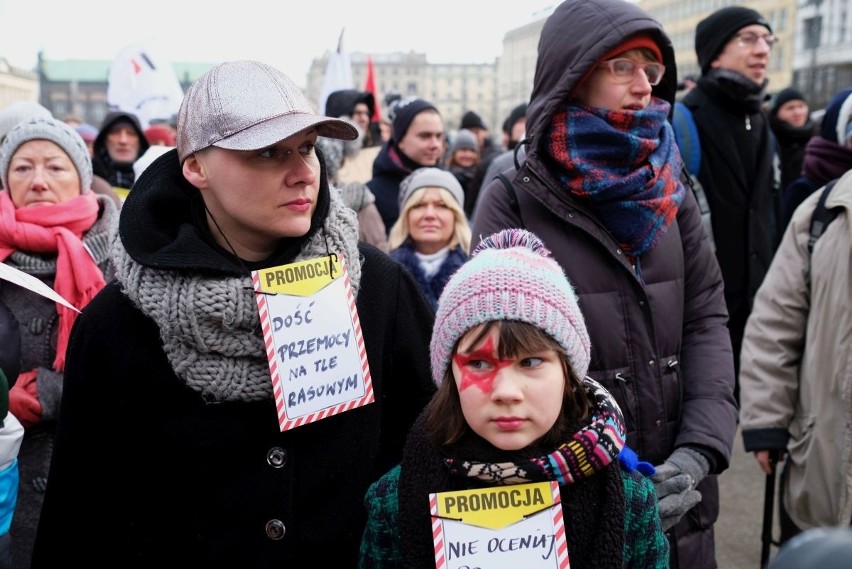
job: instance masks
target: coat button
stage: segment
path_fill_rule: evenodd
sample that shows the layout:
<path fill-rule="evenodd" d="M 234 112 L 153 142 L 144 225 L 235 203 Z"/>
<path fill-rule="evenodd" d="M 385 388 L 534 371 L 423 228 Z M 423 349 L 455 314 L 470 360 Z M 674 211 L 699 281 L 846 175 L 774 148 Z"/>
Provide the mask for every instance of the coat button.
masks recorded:
<path fill-rule="evenodd" d="M 45 318 L 40 317 L 34 317 L 29 323 L 30 333 L 34 335 L 38 335 L 42 334 L 46 326 Z"/>
<path fill-rule="evenodd" d="M 280 447 L 272 447 L 267 453 L 267 460 L 268 464 L 274 468 L 280 468 L 284 466 L 287 460 L 287 451 Z"/>
<path fill-rule="evenodd" d="M 283 522 L 277 519 L 271 519 L 266 524 L 266 533 L 269 538 L 273 540 L 279 540 L 283 538 L 286 532 L 285 526 Z"/>

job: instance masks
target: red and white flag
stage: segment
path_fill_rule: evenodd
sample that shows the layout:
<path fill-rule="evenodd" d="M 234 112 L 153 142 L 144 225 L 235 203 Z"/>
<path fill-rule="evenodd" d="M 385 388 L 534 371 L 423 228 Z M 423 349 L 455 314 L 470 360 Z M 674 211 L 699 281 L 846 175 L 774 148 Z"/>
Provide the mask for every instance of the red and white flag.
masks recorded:
<path fill-rule="evenodd" d="M 143 129 L 147 127 L 151 119 L 168 119 L 177 114 L 184 96 L 182 88 L 170 61 L 158 54 L 152 45 L 136 44 L 121 50 L 111 65 L 108 78 L 107 101 L 110 110 L 118 110 L 135 114 L 139 119 Z"/>
<path fill-rule="evenodd" d="M 364 90 L 372 94 L 375 102 L 375 110 L 373 115 L 370 120 L 373 122 L 380 122 L 381 118 L 380 99 L 375 84 L 375 74 L 373 61 L 371 55 L 367 55 L 367 72 Z"/>

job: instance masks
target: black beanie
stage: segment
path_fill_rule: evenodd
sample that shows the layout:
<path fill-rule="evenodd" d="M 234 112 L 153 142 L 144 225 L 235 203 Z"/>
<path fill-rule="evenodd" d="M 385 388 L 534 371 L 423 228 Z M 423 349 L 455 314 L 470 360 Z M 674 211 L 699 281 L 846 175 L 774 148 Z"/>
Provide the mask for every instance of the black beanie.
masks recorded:
<path fill-rule="evenodd" d="M 772 32 L 770 25 L 767 20 L 757 12 L 749 8 L 738 6 L 729 6 L 713 13 L 701 21 L 696 28 L 695 43 L 695 49 L 702 74 L 706 74 L 710 69 L 711 63 L 723 49 L 729 40 L 743 28 L 755 24 L 762 25 Z"/>
<path fill-rule="evenodd" d="M 512 129 L 516 122 L 526 115 L 527 103 L 522 103 L 512 109 L 512 110 L 507 118 L 504 122 L 502 129 L 505 134 L 510 135 Z"/>
<path fill-rule="evenodd" d="M 463 116 L 460 125 L 460 129 L 472 129 L 477 128 L 485 130 L 488 130 L 488 128 L 485 124 L 480 116 L 473 111 L 467 111 Z"/>
<path fill-rule="evenodd" d="M 806 100 L 802 93 L 793 87 L 788 87 L 779 92 L 775 97 L 770 114 L 773 116 L 777 115 L 779 109 L 787 102 L 800 100 L 805 102 Z"/>
<path fill-rule="evenodd" d="M 416 115 L 427 110 L 432 110 L 437 112 L 437 108 L 431 103 L 419 98 L 412 97 L 407 99 L 400 100 L 394 107 L 393 130 L 393 138 L 396 143 L 400 142 L 406 133 Z"/>

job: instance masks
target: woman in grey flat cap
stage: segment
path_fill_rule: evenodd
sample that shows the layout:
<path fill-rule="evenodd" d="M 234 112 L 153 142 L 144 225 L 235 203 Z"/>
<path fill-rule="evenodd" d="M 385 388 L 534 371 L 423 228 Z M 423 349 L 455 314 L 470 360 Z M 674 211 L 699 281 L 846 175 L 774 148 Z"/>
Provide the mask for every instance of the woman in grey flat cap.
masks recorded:
<path fill-rule="evenodd" d="M 188 89 L 178 117 L 177 148 L 154 161 L 137 181 L 123 208 L 112 250 L 118 276 L 80 316 L 70 344 L 60 427 L 32 567 L 67 565 L 142 567 L 223 567 L 354 566 L 365 521 L 363 496 L 369 484 L 399 459 L 406 432 L 435 389 L 430 379 L 428 346 L 433 316 L 410 274 L 375 247 L 359 242 L 355 213 L 344 205 L 338 191 L 329 187 L 323 156 L 314 145 L 318 136 L 353 140 L 357 131 L 347 122 L 316 114 L 297 86 L 278 70 L 259 62 L 241 61 L 218 64 Z M 269 268 L 284 283 L 303 273 L 344 275 L 312 291 L 255 292 L 253 276 Z M 295 421 L 294 407 L 334 391 L 364 386 L 364 397 L 344 405 L 322 406 Z M 297 326 L 321 321 L 330 330 L 357 313 L 355 331 L 307 338 Z M 355 380 L 298 390 L 335 365 Z M 325 300 L 342 281 L 353 301 L 339 310 Z M 357 371 L 341 362 L 350 352 L 331 352 L 332 346 L 348 346 L 351 339 L 361 358 Z M 270 350 L 270 334 L 277 329 L 288 344 Z M 275 314 L 290 302 L 299 305 L 294 314 Z"/>

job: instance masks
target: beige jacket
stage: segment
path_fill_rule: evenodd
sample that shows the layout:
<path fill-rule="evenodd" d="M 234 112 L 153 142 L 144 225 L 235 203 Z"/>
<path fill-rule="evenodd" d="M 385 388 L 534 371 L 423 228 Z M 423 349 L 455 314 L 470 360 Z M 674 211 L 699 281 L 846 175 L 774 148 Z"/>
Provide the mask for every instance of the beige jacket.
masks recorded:
<path fill-rule="evenodd" d="M 341 184 L 357 182 L 358 183 L 367 183 L 372 177 L 372 171 L 373 163 L 382 146 L 376 146 L 360 149 L 356 155 L 346 158 L 340 168 L 337 174 L 337 182 Z"/>
<path fill-rule="evenodd" d="M 784 504 L 794 523 L 802 529 L 818 526 L 848 525 L 852 516 L 852 228 L 849 217 L 852 206 L 852 174 L 850 170 L 838 181 L 827 201 L 827 207 L 841 206 L 843 210 L 816 243 L 811 260 L 811 285 L 809 290 L 804 279 L 808 258 L 809 223 L 821 191 L 815 192 L 796 210 L 756 298 L 746 329 L 741 355 L 741 424 L 746 451 L 786 448 L 788 453 L 788 481 L 783 492 Z"/>

